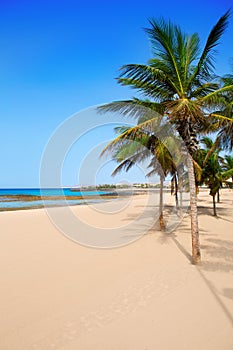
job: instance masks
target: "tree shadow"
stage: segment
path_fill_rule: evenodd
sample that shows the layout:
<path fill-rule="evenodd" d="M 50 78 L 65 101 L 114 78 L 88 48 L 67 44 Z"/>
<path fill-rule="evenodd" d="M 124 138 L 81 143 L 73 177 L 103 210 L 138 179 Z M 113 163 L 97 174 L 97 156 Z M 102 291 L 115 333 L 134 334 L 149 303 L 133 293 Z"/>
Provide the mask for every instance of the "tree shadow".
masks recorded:
<path fill-rule="evenodd" d="M 233 300 L 233 288 L 224 288 L 223 291 L 223 295 L 228 298 Z"/>
<path fill-rule="evenodd" d="M 170 217 L 173 215 L 174 222 L 169 222 L 169 231 L 161 231 L 160 229 L 157 206 L 153 206 L 141 214 L 142 222 L 138 219 L 137 226 L 139 230 L 128 229 L 126 236 L 131 237 L 135 237 L 140 236 L 140 229 L 146 231 L 143 235 L 148 234 L 152 234 L 156 235 L 157 239 L 160 244 L 168 244 L 169 239 L 173 241 L 181 253 L 185 256 L 189 263 L 192 263 L 191 251 L 188 251 L 182 242 L 179 238 L 190 233 L 190 223 L 182 220 L 189 213 L 185 212 L 182 218 L 179 217 L 179 212 L 175 210 L 174 206 L 170 205 L 165 205 L 164 210 L 164 217 L 165 225 L 167 225 Z M 200 268 L 207 271 L 220 271 L 229 272 L 233 271 L 233 242 L 214 238 L 215 236 L 208 230 L 206 230 L 200 226 L 199 228 L 201 237 L 205 237 L 204 243 L 201 245 L 201 249 L 205 250 L 206 260 L 202 261 Z M 215 220 L 225 220 L 232 222 L 229 218 L 231 213 L 225 208 L 219 208 L 218 210 L 224 217 L 217 216 Z M 198 206 L 198 212 L 199 216 L 211 215 L 213 217 L 211 208 L 204 206 Z M 137 219 L 141 215 L 131 213 L 122 221 L 132 221 Z M 154 217 L 154 223 L 146 228 L 145 227 L 146 221 L 152 217 Z M 177 220 L 175 219 L 177 214 Z"/>
<path fill-rule="evenodd" d="M 216 301 L 222 309 L 229 321 L 233 324 L 232 315 L 220 297 L 219 292 L 211 281 L 206 277 L 205 272 L 212 271 L 220 271 L 228 273 L 233 271 L 233 242 L 229 240 L 219 239 L 209 230 L 206 230 L 200 227 L 200 236 L 205 237 L 204 242 L 201 246 L 201 250 L 205 250 L 206 259 L 199 265 L 195 267 Z M 166 244 L 171 240 L 173 241 L 178 249 L 191 265 L 192 263 L 192 258 L 191 254 L 179 238 L 190 233 L 190 224 L 187 220 L 183 221 L 181 218 L 179 225 L 177 227 L 177 222 L 170 226 L 170 232 L 164 232 L 160 231 L 159 221 L 157 219 L 154 224 L 145 234 L 154 234 L 160 244 Z M 233 222 L 231 219 L 231 211 L 227 208 L 221 207 L 217 209 L 220 216 L 216 217 L 216 220 L 223 220 Z M 212 216 L 212 207 L 200 206 L 198 208 L 198 212 L 200 216 Z M 174 216 L 174 206 L 165 206 L 164 217 L 165 222 L 172 213 Z M 233 299 L 233 288 L 226 288 L 222 290 L 222 295 L 230 299 Z M 155 209 L 147 211 L 146 216 L 155 215 Z M 131 219 L 135 218 L 135 215 L 130 215 Z M 184 216 L 188 215 L 186 212 Z"/>
<path fill-rule="evenodd" d="M 224 272 L 229 272 L 233 271 L 233 242 L 228 240 L 219 239 L 213 238 L 206 238 L 207 244 L 202 246 L 205 250 L 207 256 L 207 260 L 202 263 L 201 268 L 205 270 L 212 271 L 216 271 L 218 270 Z M 207 261 L 209 257 L 210 261 Z"/>
<path fill-rule="evenodd" d="M 196 268 L 209 290 L 210 291 L 220 307 L 232 325 L 233 325 L 233 318 L 230 312 L 221 299 L 217 290 L 214 286 L 206 277 L 201 268 L 201 266 L 197 266 Z M 226 288 L 227 289 L 223 289 L 223 294 L 225 290 L 225 293 L 227 293 L 231 296 L 233 291 L 232 289 Z M 226 296 L 228 295 L 224 295 Z"/>
<path fill-rule="evenodd" d="M 198 206 L 198 215 L 201 216 L 205 216 L 207 215 L 212 217 L 216 219 L 221 219 L 225 221 L 232 222 L 233 224 L 233 220 L 227 219 L 232 217 L 231 212 L 231 210 L 225 207 L 217 207 L 217 216 L 214 216 L 213 213 L 213 209 L 210 207 L 202 206 Z"/>

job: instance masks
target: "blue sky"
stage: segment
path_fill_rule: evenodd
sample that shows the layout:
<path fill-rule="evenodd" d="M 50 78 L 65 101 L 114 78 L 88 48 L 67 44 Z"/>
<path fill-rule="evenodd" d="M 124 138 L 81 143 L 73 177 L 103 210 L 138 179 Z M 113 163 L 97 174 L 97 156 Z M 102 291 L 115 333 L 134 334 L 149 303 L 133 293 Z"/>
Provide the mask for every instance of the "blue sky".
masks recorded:
<path fill-rule="evenodd" d="M 211 28 L 218 19 L 232 4 L 231 0 L 211 1 L 154 1 L 150 0 L 136 1 L 121 0 L 107 1 L 63 1 L 43 0 L 28 1 L 0 0 L 0 45 L 1 49 L 0 62 L 0 125 L 1 129 L 0 148 L 1 171 L 0 176 L 0 187 L 37 187 L 39 183 L 40 160 L 45 146 L 54 130 L 71 115 L 85 108 L 114 100 L 131 98 L 134 92 L 118 85 L 115 80 L 122 65 L 128 63 L 146 63 L 151 55 L 149 42 L 143 30 L 149 17 L 166 17 L 179 24 L 187 32 L 199 32 L 203 43 Z M 229 72 L 229 60 L 233 55 L 233 18 L 222 40 L 216 62 L 217 74 L 223 74 Z M 69 161 L 65 161 L 63 185 L 75 185 L 77 180 L 74 168 L 78 168 L 79 156 L 75 163 L 75 151 Z M 110 166 L 98 178 L 98 182 L 113 182 L 108 174 Z M 137 172 L 133 171 L 132 180 L 137 180 Z M 79 147 L 74 148 L 77 152 Z"/>

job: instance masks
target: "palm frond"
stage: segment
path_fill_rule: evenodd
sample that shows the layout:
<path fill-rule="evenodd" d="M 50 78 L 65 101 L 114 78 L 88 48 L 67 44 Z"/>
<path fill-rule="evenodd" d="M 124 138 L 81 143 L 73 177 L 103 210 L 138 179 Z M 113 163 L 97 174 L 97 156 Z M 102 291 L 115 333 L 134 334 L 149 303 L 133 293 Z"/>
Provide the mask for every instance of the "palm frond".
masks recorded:
<path fill-rule="evenodd" d="M 146 28 L 145 30 L 149 36 L 152 46 L 153 51 L 156 57 L 160 58 L 166 65 L 170 70 L 170 75 L 172 72 L 172 76 L 176 78 L 177 85 L 173 83 L 173 87 L 175 87 L 177 93 L 181 98 L 184 94 L 184 89 L 182 81 L 181 71 L 180 71 L 177 60 L 175 54 L 175 44 L 177 43 L 177 39 L 176 35 L 183 37 L 183 34 L 178 26 L 172 24 L 170 21 L 166 22 L 162 19 L 156 20 L 152 18 L 149 22 L 152 28 Z"/>
<path fill-rule="evenodd" d="M 148 63 L 150 65 L 134 64 L 130 64 L 122 66 L 120 76 L 118 79 L 118 83 L 125 86 L 130 86 L 135 89 L 140 90 L 145 94 L 153 98 L 159 98 L 163 97 L 164 99 L 172 96 L 176 93 L 180 93 L 173 81 L 170 77 L 170 73 L 166 66 L 164 67 L 162 66 L 163 62 L 158 62 L 154 59 Z"/>
<path fill-rule="evenodd" d="M 150 156 L 148 150 L 144 150 L 142 151 L 137 153 L 130 156 L 125 159 L 116 167 L 112 173 L 113 178 L 115 176 L 123 170 L 127 172 L 128 171 L 137 163 L 142 161 L 145 160 L 146 157 Z"/>
<path fill-rule="evenodd" d="M 131 128 L 129 126 L 123 125 L 122 126 L 118 126 L 114 128 L 115 133 L 117 134 L 121 134 L 129 130 Z"/>
<path fill-rule="evenodd" d="M 233 85 L 227 85 L 229 86 L 225 86 L 218 89 L 199 99 L 200 103 L 204 104 L 202 105 L 204 106 L 208 106 L 212 108 L 214 107 L 212 106 L 220 106 L 224 107 L 226 105 L 226 101 L 224 97 L 223 93 L 230 91 L 231 93 L 233 90 Z"/>
<path fill-rule="evenodd" d="M 211 82 L 207 82 L 207 83 L 201 85 L 197 87 L 191 92 L 190 97 L 191 98 L 200 98 L 204 97 L 209 94 L 213 92 L 217 89 L 218 89 L 219 85 L 219 84 Z"/>
<path fill-rule="evenodd" d="M 204 137 L 199 141 L 203 144 L 204 144 L 206 149 L 209 150 L 212 148 L 214 143 L 212 139 L 208 137 Z"/>
<path fill-rule="evenodd" d="M 193 159 L 193 163 L 196 177 L 197 181 L 201 181 L 202 174 L 203 170 L 201 166 Z"/>
<path fill-rule="evenodd" d="M 165 109 L 164 109 L 163 105 L 162 105 L 158 103 L 145 100 L 140 100 L 136 98 L 134 98 L 130 100 L 116 101 L 97 107 L 97 109 L 100 113 L 113 112 L 119 112 L 121 115 L 131 117 L 135 119 L 141 118 L 145 118 L 149 119 L 157 117 L 164 114 Z"/>
<path fill-rule="evenodd" d="M 230 15 L 230 10 L 228 10 L 218 21 L 214 26 L 211 31 L 208 37 L 203 51 L 196 67 L 191 77 L 190 78 L 189 86 L 194 82 L 192 81 L 196 80 L 200 77 L 207 79 L 209 79 L 213 70 L 213 54 L 214 54 L 213 50 L 219 43 L 219 41 L 223 34 L 226 29 Z"/>
<path fill-rule="evenodd" d="M 210 117 L 213 117 L 222 121 L 226 121 L 225 122 L 229 121 L 229 122 L 233 123 L 233 118 L 225 116 L 225 115 L 218 114 L 216 113 L 212 113 L 211 112 Z"/>
<path fill-rule="evenodd" d="M 222 172 L 222 176 L 223 180 L 226 180 L 232 177 L 233 175 L 233 169 L 232 169 Z"/>
<path fill-rule="evenodd" d="M 205 157 L 203 164 L 203 166 L 205 166 L 212 155 L 218 150 L 218 152 L 217 152 L 218 154 L 221 149 L 219 148 L 220 146 L 220 141 L 221 141 L 219 137 L 216 138 L 215 142 L 213 142 L 210 138 L 206 137 L 202 139 L 201 142 L 205 144 L 208 151 Z"/>
<path fill-rule="evenodd" d="M 146 121 L 135 126 L 130 128 L 118 136 L 113 140 L 105 147 L 101 153 L 101 157 L 102 156 L 107 152 L 111 152 L 117 147 L 121 146 L 125 141 L 129 141 L 140 142 L 141 139 L 147 135 L 154 131 L 157 120 L 157 116 L 155 118 L 147 120 Z"/>

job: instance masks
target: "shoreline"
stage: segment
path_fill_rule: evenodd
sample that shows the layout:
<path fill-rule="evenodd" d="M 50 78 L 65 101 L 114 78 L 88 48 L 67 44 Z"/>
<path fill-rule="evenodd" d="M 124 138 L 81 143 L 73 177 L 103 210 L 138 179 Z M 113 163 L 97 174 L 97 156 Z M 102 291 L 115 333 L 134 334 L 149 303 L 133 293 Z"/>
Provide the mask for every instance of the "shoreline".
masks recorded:
<path fill-rule="evenodd" d="M 46 207 L 52 208 L 68 206 L 84 206 L 99 202 L 116 199 L 139 195 L 146 194 L 149 192 L 153 192 L 157 194 L 160 190 L 156 188 L 135 188 L 130 193 L 128 189 L 121 189 L 117 192 L 99 193 L 101 194 L 83 196 L 85 195 L 69 195 L 60 196 L 58 195 L 53 195 L 47 196 L 26 194 L 10 195 L 0 195 L 0 200 L 4 199 L 3 203 L 34 202 L 38 201 L 39 202 L 53 201 L 58 203 L 47 203 L 45 206 L 42 202 L 34 205 L 28 205 L 17 207 L 0 207 L 0 213 L 9 211 L 12 212 L 14 211 L 42 209 Z M 210 189 L 202 187 L 203 188 L 199 188 L 199 193 L 207 193 Z M 230 191 L 230 188 L 222 188 L 220 192 L 226 191 Z M 164 194 L 170 193 L 170 189 L 164 189 Z M 72 203 L 72 201 L 76 201 L 79 200 L 83 202 L 77 203 Z M 77 190 L 72 189 L 72 192 L 76 192 Z M 68 204 L 62 202 L 62 201 L 69 202 Z M 88 190 L 85 191 L 88 192 Z"/>
<path fill-rule="evenodd" d="M 121 198 L 128 197 L 132 195 L 139 195 L 147 193 L 148 190 L 144 189 L 137 189 L 131 192 L 127 189 L 122 189 L 118 191 L 119 192 L 114 191 L 103 193 L 92 194 L 84 195 L 48 195 L 44 196 L 42 195 L 22 194 L 4 195 L 0 195 L 0 202 L 4 203 L 8 203 L 31 202 L 44 202 L 33 205 L 26 205 L 18 207 L 0 207 L 0 212 L 11 211 L 27 210 L 32 209 L 40 209 L 46 207 L 58 207 L 80 205 L 87 205 L 95 202 L 100 202 L 115 199 Z M 42 204 L 47 201 L 52 201 L 55 203 L 45 203 L 46 205 Z M 72 203 L 72 201 L 77 201 L 77 199 L 81 203 Z M 67 204 L 63 202 L 69 202 Z M 71 192 L 76 192 L 75 190 Z"/>

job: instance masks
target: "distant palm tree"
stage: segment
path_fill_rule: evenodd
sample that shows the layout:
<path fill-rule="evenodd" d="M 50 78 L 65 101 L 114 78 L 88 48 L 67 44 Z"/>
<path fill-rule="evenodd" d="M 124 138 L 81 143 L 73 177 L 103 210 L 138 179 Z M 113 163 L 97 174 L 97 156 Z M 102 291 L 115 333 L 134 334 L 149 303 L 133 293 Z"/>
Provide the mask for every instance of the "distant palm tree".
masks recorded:
<path fill-rule="evenodd" d="M 204 149 L 202 149 L 198 152 L 199 154 L 198 160 L 199 164 L 202 168 L 201 178 L 198 184 L 205 184 L 209 187 L 210 191 L 210 195 L 212 195 L 213 201 L 213 206 L 214 216 L 217 216 L 216 209 L 216 203 L 215 199 L 217 194 L 218 200 L 220 203 L 220 188 L 222 188 L 221 166 L 220 163 L 222 159 L 219 155 L 221 149 L 219 146 L 218 138 L 215 142 L 210 138 L 205 136 L 200 142 L 204 145 Z"/>
<path fill-rule="evenodd" d="M 231 90 L 227 90 L 229 91 L 224 91 L 222 95 L 222 103 L 220 111 L 214 113 L 213 116 L 217 117 L 217 125 L 220 130 L 219 130 L 217 139 L 222 148 L 226 150 L 231 151 L 233 148 L 233 91 Z M 233 85 L 233 74 L 228 74 L 221 79 L 222 85 L 223 87 L 231 85 Z"/>
<path fill-rule="evenodd" d="M 103 111 L 114 111 L 137 118 L 151 111 L 151 119 L 145 122 L 141 126 L 149 125 L 158 119 L 158 113 L 164 117 L 165 122 L 172 124 L 183 140 L 188 151 L 187 158 L 187 164 L 189 177 L 191 218 L 192 250 L 193 263 L 198 263 L 201 259 L 197 211 L 197 200 L 193 161 L 192 156 L 198 148 L 197 135 L 205 126 L 208 122 L 209 108 L 217 109 L 222 93 L 228 91 L 233 91 L 233 84 L 220 87 L 213 78 L 214 61 L 213 60 L 214 50 L 226 28 L 230 14 L 228 10 L 219 20 L 210 32 L 203 50 L 201 51 L 199 34 L 188 35 L 181 31 L 180 27 L 164 20 L 150 20 L 150 28 L 146 29 L 151 42 L 154 57 L 150 60 L 148 65 L 138 64 L 131 64 L 123 66 L 121 75 L 118 80 L 121 85 L 130 86 L 151 99 L 151 101 L 134 99 L 125 101 L 118 101 L 99 107 Z M 132 134 L 139 129 L 140 124 L 131 130 Z M 123 132 L 121 139 L 128 137 Z"/>
<path fill-rule="evenodd" d="M 203 184 L 207 185 L 210 190 L 210 194 L 213 200 L 213 210 L 214 216 L 217 216 L 216 203 L 216 195 L 218 195 L 220 190 L 224 184 L 228 186 L 228 180 L 233 174 L 233 163 L 230 169 L 230 165 L 226 171 L 222 166 L 224 158 L 220 156 L 221 148 L 217 148 L 213 151 L 214 146 L 216 143 L 211 139 L 205 136 L 201 141 L 205 148 L 199 150 L 199 157 L 196 158 L 198 162 L 202 169 L 201 179 L 198 184 Z"/>
<path fill-rule="evenodd" d="M 228 171 L 229 170 L 233 169 L 233 156 L 229 155 L 225 155 L 223 164 L 222 165 L 224 170 Z M 232 183 L 233 181 L 233 174 L 232 176 Z"/>

